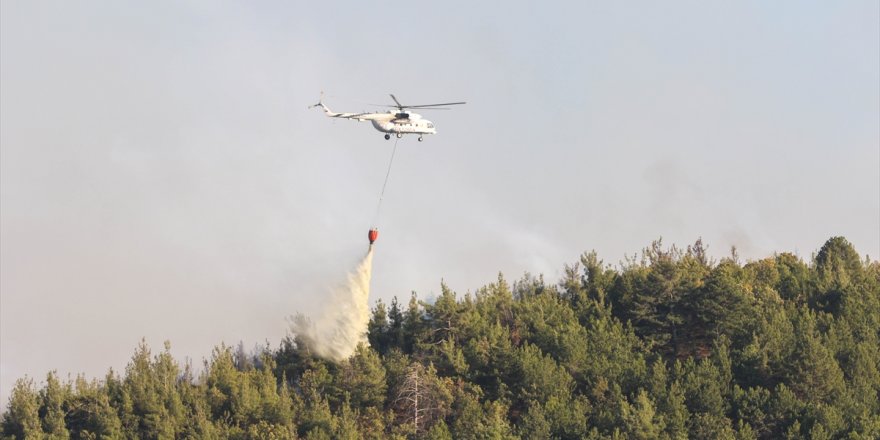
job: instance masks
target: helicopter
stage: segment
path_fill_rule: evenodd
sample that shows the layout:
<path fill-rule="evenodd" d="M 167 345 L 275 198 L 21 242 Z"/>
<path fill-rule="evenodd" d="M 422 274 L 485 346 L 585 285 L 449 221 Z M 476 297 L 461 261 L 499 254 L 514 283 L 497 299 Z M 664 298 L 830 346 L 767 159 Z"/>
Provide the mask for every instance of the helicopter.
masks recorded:
<path fill-rule="evenodd" d="M 323 91 L 318 103 L 308 108 L 321 107 L 327 116 L 333 118 L 353 119 L 359 121 L 370 121 L 375 129 L 385 133 L 384 138 L 388 141 L 393 133 L 399 139 L 405 134 L 418 134 L 418 141 L 423 141 L 423 135 L 430 134 L 436 134 L 436 129 L 433 123 L 414 112 L 410 109 L 419 109 L 446 110 L 445 106 L 466 104 L 466 102 L 455 102 L 435 104 L 411 105 L 403 105 L 393 94 L 389 94 L 396 105 L 384 105 L 393 109 L 385 112 L 337 113 L 332 111 L 323 103 Z"/>

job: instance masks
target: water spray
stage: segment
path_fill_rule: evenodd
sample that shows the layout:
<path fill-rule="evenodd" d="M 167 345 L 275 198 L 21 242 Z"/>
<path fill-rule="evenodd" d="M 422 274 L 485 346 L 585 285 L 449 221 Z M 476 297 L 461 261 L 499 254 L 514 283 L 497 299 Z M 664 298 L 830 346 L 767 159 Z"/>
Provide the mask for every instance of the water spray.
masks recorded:
<path fill-rule="evenodd" d="M 366 331 L 370 316 L 370 310 L 368 302 L 372 266 L 373 246 L 371 245 L 367 253 L 352 272 L 347 275 L 347 281 L 329 290 L 323 307 L 313 319 L 298 315 L 292 319 L 291 326 L 294 333 L 318 356 L 337 362 L 343 361 L 353 354 L 358 344 L 366 341 Z"/>

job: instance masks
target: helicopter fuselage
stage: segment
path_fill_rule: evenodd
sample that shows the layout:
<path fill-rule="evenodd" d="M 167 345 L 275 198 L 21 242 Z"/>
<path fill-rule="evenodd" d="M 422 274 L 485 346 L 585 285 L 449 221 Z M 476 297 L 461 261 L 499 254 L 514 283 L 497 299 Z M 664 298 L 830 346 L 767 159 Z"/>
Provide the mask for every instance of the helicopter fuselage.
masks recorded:
<path fill-rule="evenodd" d="M 383 118 L 371 119 L 372 124 L 376 130 L 386 133 L 415 134 L 436 134 L 436 130 L 432 122 L 421 118 L 419 114 L 409 113 L 406 118 L 400 118 L 393 114 L 393 119 Z"/>

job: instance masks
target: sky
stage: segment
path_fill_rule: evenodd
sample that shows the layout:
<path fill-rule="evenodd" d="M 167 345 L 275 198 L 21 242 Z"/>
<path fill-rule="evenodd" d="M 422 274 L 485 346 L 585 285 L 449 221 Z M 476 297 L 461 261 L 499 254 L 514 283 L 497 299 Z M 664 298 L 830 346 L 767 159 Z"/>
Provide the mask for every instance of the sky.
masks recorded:
<path fill-rule="evenodd" d="M 142 338 L 157 352 L 168 339 L 174 357 L 198 365 L 219 343 L 276 346 L 288 331 L 288 315 L 314 312 L 366 252 L 368 228 L 381 230 L 373 262 L 371 301 L 418 296 L 430 301 L 443 282 L 461 295 L 494 281 L 500 271 L 511 281 L 531 272 L 552 282 L 585 251 L 595 250 L 611 266 L 658 240 L 684 247 L 701 237 L 713 256 L 724 257 L 734 245 L 743 261 L 791 251 L 808 260 L 830 236 L 844 235 L 862 256 L 880 257 L 880 3 L 872 1 L 507 2 L 367 2 L 87 1 L 0 2 L 0 402 L 5 405 L 14 380 L 28 375 L 40 383 L 48 371 L 101 378 L 111 367 L 122 372 Z M 333 111 L 372 111 L 368 103 L 390 104 L 390 92 L 406 104 L 468 101 L 448 111 L 422 112 L 437 126 L 437 136 L 400 139 L 379 216 L 376 205 L 394 144 L 367 123 L 328 119 L 312 105 L 322 92 Z"/>

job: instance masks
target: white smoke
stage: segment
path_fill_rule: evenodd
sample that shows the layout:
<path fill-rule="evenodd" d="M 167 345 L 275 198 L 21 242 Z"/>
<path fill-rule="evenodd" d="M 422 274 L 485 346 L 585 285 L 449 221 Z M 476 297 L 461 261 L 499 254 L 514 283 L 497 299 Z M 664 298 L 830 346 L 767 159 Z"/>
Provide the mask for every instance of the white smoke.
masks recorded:
<path fill-rule="evenodd" d="M 312 320 L 300 314 L 294 317 L 291 324 L 293 332 L 318 356 L 338 362 L 346 359 L 353 354 L 358 344 L 366 341 L 366 332 L 370 314 L 368 301 L 371 275 L 373 250 L 372 246 L 353 272 L 349 273 L 347 282 L 332 289 L 325 298 L 323 309 Z"/>

